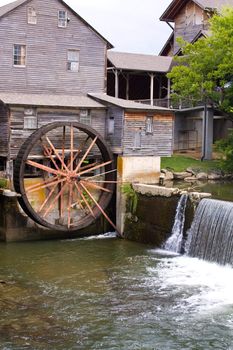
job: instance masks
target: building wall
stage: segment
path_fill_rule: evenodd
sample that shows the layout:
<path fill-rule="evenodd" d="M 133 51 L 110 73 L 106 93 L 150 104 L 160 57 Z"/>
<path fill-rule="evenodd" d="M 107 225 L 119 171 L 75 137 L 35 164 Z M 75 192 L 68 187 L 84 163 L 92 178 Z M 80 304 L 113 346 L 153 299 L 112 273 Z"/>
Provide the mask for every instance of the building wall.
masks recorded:
<path fill-rule="evenodd" d="M 199 31 L 203 29 L 207 29 L 208 25 L 208 17 L 206 12 L 204 11 L 197 5 L 193 1 L 189 1 L 182 9 L 179 13 L 175 19 L 174 36 L 174 54 L 176 54 L 180 47 L 177 42 L 177 38 L 181 37 L 188 42 L 192 42 L 199 32 Z"/>
<path fill-rule="evenodd" d="M 175 119 L 174 138 L 174 151 L 181 150 L 196 149 L 201 147 L 202 143 L 202 128 L 203 128 L 202 124 L 203 110 L 199 111 L 192 111 L 179 113 L 177 111 Z"/>
<path fill-rule="evenodd" d="M 153 115 L 145 112 L 125 112 L 123 134 L 123 156 L 169 156 L 172 154 L 173 142 L 173 114 L 172 112 L 164 114 L 154 113 Z M 146 120 L 148 115 L 153 118 L 153 132 L 149 133 L 146 132 Z"/>
<path fill-rule="evenodd" d="M 33 0 L 25 4 L 0 19 L 0 91 L 9 92 L 13 92 L 71 94 L 85 94 L 90 91 L 99 92 L 105 92 L 106 76 L 106 42 L 101 38 L 86 24 L 82 21 L 72 12 L 68 10 L 68 16 L 70 20 L 65 28 L 59 28 L 57 21 L 58 10 L 67 10 L 59 1 L 55 0 L 43 1 L 45 0 Z M 26 45 L 27 50 L 26 59 L 26 67 L 18 66 L 13 66 L 13 44 Z M 80 63 L 78 72 L 67 70 L 67 49 L 80 50 Z M 37 24 L 27 24 L 27 6 L 33 6 L 37 12 Z"/>
<path fill-rule="evenodd" d="M 35 130 L 25 129 L 24 126 L 24 108 L 15 106 L 11 108 L 10 115 L 10 119 L 11 123 L 10 128 L 10 141 L 9 145 L 10 149 L 10 158 L 13 159 L 17 156 L 19 149 L 23 143 Z M 37 113 L 38 127 L 39 128 L 44 125 L 54 122 L 63 121 L 69 121 L 80 122 L 80 110 L 76 109 L 48 108 L 44 107 L 42 108 L 38 108 L 36 112 Z M 105 138 L 106 113 L 106 109 L 94 109 L 90 110 L 91 116 L 91 126 L 100 134 Z"/>

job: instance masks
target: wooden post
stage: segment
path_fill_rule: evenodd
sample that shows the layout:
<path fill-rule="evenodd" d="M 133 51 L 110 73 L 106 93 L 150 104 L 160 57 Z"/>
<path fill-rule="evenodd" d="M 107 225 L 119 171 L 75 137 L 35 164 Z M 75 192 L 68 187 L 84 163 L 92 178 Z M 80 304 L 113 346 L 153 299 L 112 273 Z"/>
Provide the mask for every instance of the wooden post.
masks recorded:
<path fill-rule="evenodd" d="M 154 92 L 154 78 L 155 74 L 152 73 L 148 75 L 150 75 L 150 102 L 151 106 L 153 106 Z"/>
<path fill-rule="evenodd" d="M 167 94 L 167 101 L 168 99 L 167 107 L 169 108 L 171 104 L 170 105 L 171 91 L 171 83 L 170 79 L 168 79 Z"/>
<path fill-rule="evenodd" d="M 127 73 L 126 78 L 126 100 L 129 100 L 129 73 Z"/>
<path fill-rule="evenodd" d="M 118 98 L 119 96 L 119 73 L 117 69 L 115 71 L 114 69 L 115 79 L 115 97 Z"/>

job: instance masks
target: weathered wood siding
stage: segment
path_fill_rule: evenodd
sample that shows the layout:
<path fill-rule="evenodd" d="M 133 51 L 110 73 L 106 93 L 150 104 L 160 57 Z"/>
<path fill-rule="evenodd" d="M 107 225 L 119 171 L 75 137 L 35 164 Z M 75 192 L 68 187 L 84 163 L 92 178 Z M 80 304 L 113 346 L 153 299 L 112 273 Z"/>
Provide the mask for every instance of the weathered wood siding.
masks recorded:
<path fill-rule="evenodd" d="M 35 130 L 24 129 L 24 108 L 20 107 L 12 107 L 10 117 L 11 122 L 10 141 L 9 145 L 10 147 L 10 156 L 12 160 L 17 156 L 19 149 L 23 143 Z M 80 122 L 80 115 L 79 117 L 80 109 L 58 109 L 38 108 L 37 113 L 38 123 L 38 127 L 54 122 L 61 121 L 73 121 Z M 94 109 L 90 111 L 91 115 L 91 126 L 100 134 L 105 137 L 106 114 L 106 110 L 102 109 Z"/>
<path fill-rule="evenodd" d="M 123 125 L 124 111 L 122 108 L 110 106 L 109 105 L 108 109 L 106 127 L 106 137 L 108 141 L 111 146 L 114 153 L 121 153 L 122 151 Z M 111 134 L 109 134 L 109 121 L 111 117 L 114 122 L 114 132 Z"/>
<path fill-rule="evenodd" d="M 142 112 L 136 113 L 129 113 L 129 112 L 125 114 L 124 122 L 123 153 L 124 155 L 133 156 L 169 156 L 172 154 L 173 138 L 173 123 L 174 117 L 172 113 L 162 114 L 155 113 L 153 116 L 153 132 L 146 134 L 146 121 L 147 113 Z M 135 146 L 135 139 L 139 134 L 140 140 L 140 147 Z M 148 115 L 151 116 L 151 113 Z"/>
<path fill-rule="evenodd" d="M 7 156 L 8 152 L 9 142 L 9 110 L 4 104 L 0 103 L 0 145 L 0 156 Z"/>
<path fill-rule="evenodd" d="M 1 77 L 0 84 L 0 91 L 11 92 L 71 94 L 85 94 L 90 91 L 99 92 L 104 92 L 105 88 L 106 68 L 106 42 L 100 37 L 86 24 L 68 10 L 68 16 L 70 19 L 66 28 L 59 28 L 57 22 L 57 16 L 58 10 L 67 10 L 58 0 L 33 0 L 26 5 L 22 5 L 2 18 L 0 20 L 0 73 Z M 13 61 L 13 44 L 19 44 L 26 45 L 27 50 L 26 67 L 19 66 L 14 68 Z M 67 49 L 80 50 L 80 63 L 78 72 L 67 70 Z M 27 24 L 27 6 L 33 6 L 37 12 L 37 25 Z"/>
<path fill-rule="evenodd" d="M 199 32 L 201 30 L 206 28 L 208 22 L 206 21 L 207 17 L 206 13 L 196 4 L 192 1 L 189 1 L 182 9 L 177 16 L 175 20 L 174 35 L 174 54 L 176 54 L 180 47 L 177 42 L 177 38 L 181 37 L 188 42 L 192 42 Z"/>

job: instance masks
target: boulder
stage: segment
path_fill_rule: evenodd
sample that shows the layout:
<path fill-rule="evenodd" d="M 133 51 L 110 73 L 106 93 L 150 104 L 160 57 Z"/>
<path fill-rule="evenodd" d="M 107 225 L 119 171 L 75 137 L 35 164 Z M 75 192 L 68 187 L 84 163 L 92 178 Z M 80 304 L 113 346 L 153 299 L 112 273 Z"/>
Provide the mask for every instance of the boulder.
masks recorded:
<path fill-rule="evenodd" d="M 197 180 L 207 180 L 208 178 L 208 174 L 204 172 L 201 172 L 196 175 Z"/>
<path fill-rule="evenodd" d="M 190 173 L 188 172 L 174 172 L 174 179 L 179 180 L 183 180 L 188 177 L 190 177 Z"/>

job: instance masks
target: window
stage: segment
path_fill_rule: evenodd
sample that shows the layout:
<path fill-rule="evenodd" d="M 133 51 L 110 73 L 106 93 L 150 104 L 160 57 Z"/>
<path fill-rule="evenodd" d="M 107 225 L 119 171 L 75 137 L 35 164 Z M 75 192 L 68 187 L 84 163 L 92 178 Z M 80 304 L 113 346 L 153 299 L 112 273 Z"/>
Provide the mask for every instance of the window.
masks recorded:
<path fill-rule="evenodd" d="M 26 64 L 26 47 L 25 45 L 21 45 L 15 44 L 13 50 L 13 61 L 14 66 L 25 66 Z"/>
<path fill-rule="evenodd" d="M 58 27 L 65 28 L 67 25 L 67 12 L 63 10 L 59 10 L 58 13 Z"/>
<path fill-rule="evenodd" d="M 27 14 L 28 24 L 37 24 L 37 17 L 36 10 L 32 7 L 28 7 L 27 10 Z"/>
<path fill-rule="evenodd" d="M 68 50 L 67 55 L 67 67 L 68 71 L 78 71 L 79 69 L 79 51 L 77 50 Z"/>
<path fill-rule="evenodd" d="M 25 108 L 24 111 L 24 129 L 37 129 L 38 124 L 37 119 L 36 109 L 34 108 Z"/>
<path fill-rule="evenodd" d="M 113 135 L 114 134 L 115 122 L 114 118 L 112 115 L 110 118 L 109 116 L 108 123 L 108 133 L 109 135 Z"/>
<path fill-rule="evenodd" d="M 148 116 L 147 118 L 146 116 L 146 121 L 145 130 L 146 134 L 152 134 L 153 132 L 153 118 L 152 116 Z"/>
<path fill-rule="evenodd" d="M 89 110 L 85 109 L 84 109 L 80 111 L 80 122 L 84 124 L 91 125 L 91 115 Z"/>

